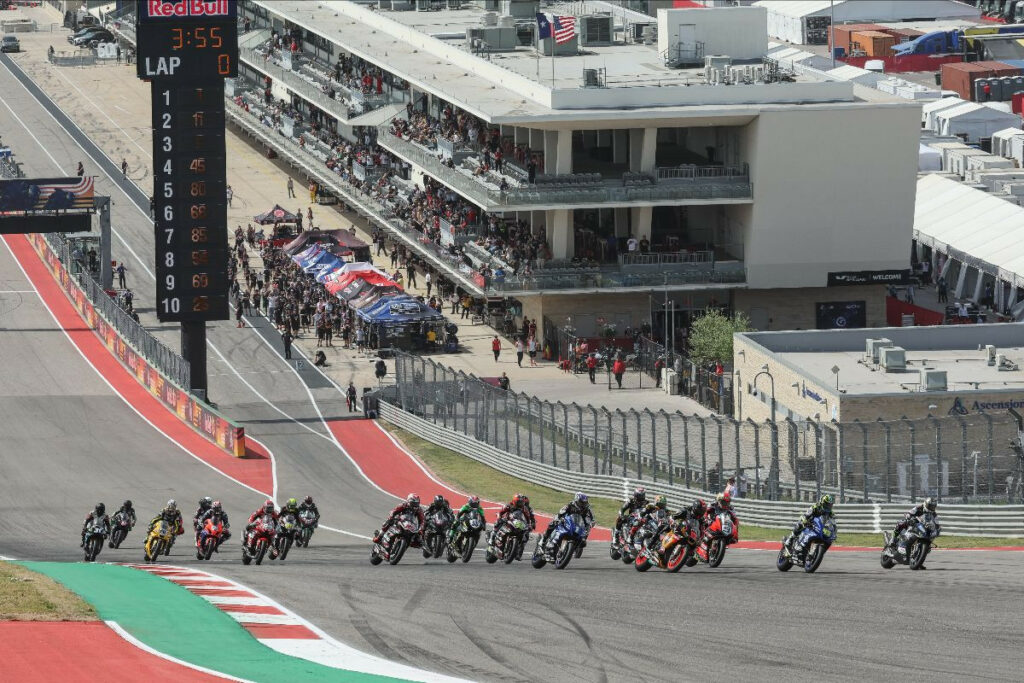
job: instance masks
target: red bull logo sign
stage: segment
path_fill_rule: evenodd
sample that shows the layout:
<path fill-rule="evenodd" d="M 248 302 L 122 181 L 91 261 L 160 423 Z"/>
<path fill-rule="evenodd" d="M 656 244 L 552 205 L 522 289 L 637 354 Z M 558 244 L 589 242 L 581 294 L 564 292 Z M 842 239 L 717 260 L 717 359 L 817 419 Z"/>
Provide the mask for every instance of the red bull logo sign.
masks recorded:
<path fill-rule="evenodd" d="M 146 11 L 146 18 L 150 19 L 191 17 L 195 18 L 208 17 L 230 17 L 236 15 L 236 8 L 234 0 L 147 0 L 144 4 Z"/>

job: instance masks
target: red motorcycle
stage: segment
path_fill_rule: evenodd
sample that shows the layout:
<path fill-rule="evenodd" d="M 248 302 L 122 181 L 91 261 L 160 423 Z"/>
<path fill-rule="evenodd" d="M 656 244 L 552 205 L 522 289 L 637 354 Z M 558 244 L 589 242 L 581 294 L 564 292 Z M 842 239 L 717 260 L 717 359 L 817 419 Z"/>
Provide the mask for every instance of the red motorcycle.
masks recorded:
<path fill-rule="evenodd" d="M 207 519 L 197 541 L 197 548 L 196 555 L 198 560 L 209 560 L 213 552 L 215 552 L 222 541 L 225 531 L 223 523 L 219 521 L 215 524 L 212 519 Z"/>
<path fill-rule="evenodd" d="M 636 558 L 634 565 L 637 571 L 645 572 L 653 565 L 672 573 L 678 572 L 683 566 L 690 566 L 695 547 L 699 541 L 700 535 L 696 523 L 688 520 L 685 522 L 679 521 L 672 524 L 661 534 L 655 547 L 650 547 L 645 543 Z"/>
<path fill-rule="evenodd" d="M 701 543 L 696 550 L 697 559 L 702 562 L 706 562 L 712 569 L 720 565 L 724 558 L 726 547 L 738 541 L 738 529 L 739 525 L 727 511 L 720 511 L 706 526 Z"/>
<path fill-rule="evenodd" d="M 271 514 L 266 514 L 257 520 L 255 527 L 250 531 L 243 549 L 242 561 L 244 565 L 249 565 L 254 559 L 257 566 L 261 563 L 268 550 L 272 545 L 276 531 L 276 523 Z"/>

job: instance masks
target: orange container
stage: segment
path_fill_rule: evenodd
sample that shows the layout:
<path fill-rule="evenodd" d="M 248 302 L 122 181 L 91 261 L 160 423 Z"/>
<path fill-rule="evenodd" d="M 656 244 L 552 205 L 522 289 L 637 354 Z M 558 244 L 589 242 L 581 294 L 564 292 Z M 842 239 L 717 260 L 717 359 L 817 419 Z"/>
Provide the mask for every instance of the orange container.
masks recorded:
<path fill-rule="evenodd" d="M 882 30 L 884 27 L 877 24 L 847 24 L 832 26 L 829 31 L 830 47 L 838 47 L 843 49 L 845 54 L 849 55 L 851 47 L 851 35 L 855 32 L 869 30 Z"/>
<path fill-rule="evenodd" d="M 859 49 L 864 51 L 868 57 L 890 57 L 894 54 L 891 49 L 896 43 L 896 38 L 889 34 L 879 31 L 867 30 L 855 32 L 851 35 L 851 51 Z"/>

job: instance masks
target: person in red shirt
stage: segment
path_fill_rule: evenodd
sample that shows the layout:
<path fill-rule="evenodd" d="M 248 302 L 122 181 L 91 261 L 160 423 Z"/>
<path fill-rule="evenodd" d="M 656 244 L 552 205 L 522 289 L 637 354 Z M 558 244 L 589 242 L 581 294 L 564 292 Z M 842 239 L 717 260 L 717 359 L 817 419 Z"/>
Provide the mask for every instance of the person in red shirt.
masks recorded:
<path fill-rule="evenodd" d="M 589 354 L 586 359 L 586 365 L 591 383 L 594 384 L 595 380 L 596 368 L 598 363 L 597 358 L 595 354 Z"/>
<path fill-rule="evenodd" d="M 612 367 L 612 372 L 617 383 L 618 388 L 622 389 L 622 379 L 626 370 L 626 366 L 620 355 L 617 355 Z"/>
<path fill-rule="evenodd" d="M 494 357 L 495 362 L 498 362 L 501 350 L 501 343 L 498 336 L 494 335 L 492 342 L 492 350 Z"/>

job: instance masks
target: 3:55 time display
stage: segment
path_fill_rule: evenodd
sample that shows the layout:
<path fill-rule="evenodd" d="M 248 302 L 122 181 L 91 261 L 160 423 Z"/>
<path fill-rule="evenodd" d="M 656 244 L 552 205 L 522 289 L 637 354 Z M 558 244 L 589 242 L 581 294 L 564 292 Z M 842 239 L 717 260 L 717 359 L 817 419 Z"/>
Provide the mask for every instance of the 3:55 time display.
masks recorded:
<path fill-rule="evenodd" d="M 218 49 L 222 47 L 223 41 L 221 27 L 215 26 L 207 27 L 198 26 L 191 28 L 171 28 L 171 49 L 178 50 L 188 48 L 202 49 L 207 48 Z"/>

